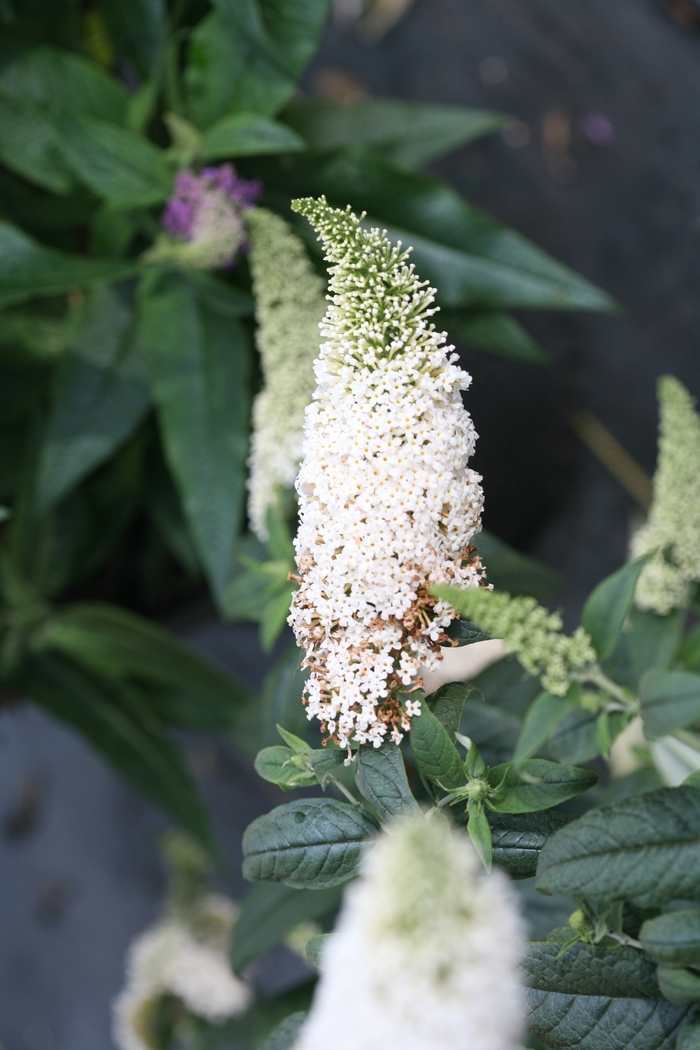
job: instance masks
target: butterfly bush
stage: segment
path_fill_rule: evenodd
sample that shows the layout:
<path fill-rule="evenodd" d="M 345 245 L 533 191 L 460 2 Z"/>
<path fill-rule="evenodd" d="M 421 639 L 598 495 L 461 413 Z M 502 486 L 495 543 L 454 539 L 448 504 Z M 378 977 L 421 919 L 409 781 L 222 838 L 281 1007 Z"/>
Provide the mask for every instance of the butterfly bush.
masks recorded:
<path fill-rule="evenodd" d="M 279 488 L 293 486 L 301 462 L 305 408 L 311 402 L 315 386 L 313 362 L 318 354 L 320 340 L 319 323 L 325 311 L 324 282 L 314 271 L 303 244 L 283 219 L 266 209 L 253 209 L 247 215 L 250 243 L 250 263 L 256 302 L 257 338 L 265 386 L 254 401 L 252 447 L 250 465 L 248 512 L 252 528 L 261 540 L 267 539 L 266 511 L 276 503 Z"/>
<path fill-rule="evenodd" d="M 420 685 L 419 669 L 438 666 L 445 628 L 455 616 L 449 604 L 431 597 L 428 590 L 435 583 L 452 581 L 476 588 L 483 572 L 470 540 L 479 529 L 483 499 L 479 476 L 467 466 L 477 435 L 460 397 L 471 380 L 430 320 L 435 291 L 417 277 L 400 245 L 394 248 L 381 230 L 365 230 L 351 210 L 332 209 L 324 198 L 295 201 L 292 207 L 312 221 L 330 264 L 329 306 L 320 328 L 325 339 L 315 366 L 317 389 L 306 413 L 304 460 L 296 483 L 301 521 L 295 543 L 299 585 L 289 618 L 311 673 L 306 688 L 307 716 L 319 718 L 323 731 L 345 748 L 351 740 L 379 746 L 388 733 L 397 744 L 421 706 L 404 692 Z"/>
<path fill-rule="evenodd" d="M 171 261 L 196 269 L 217 269 L 231 266 L 247 238 L 245 214 L 254 204 L 262 188 L 260 180 L 246 180 L 238 176 L 233 166 L 228 164 L 205 168 L 198 174 L 189 169 L 183 169 L 176 176 L 173 192 L 166 205 L 161 221 L 167 235 L 160 236 L 144 257 L 146 261 Z"/>
<path fill-rule="evenodd" d="M 633 537 L 631 551 L 633 558 L 657 550 L 643 570 L 638 583 L 635 598 L 638 606 L 664 615 L 688 603 L 691 586 L 700 581 L 700 420 L 694 408 L 695 402 L 684 386 L 675 377 L 665 376 L 659 380 L 660 427 L 658 464 L 654 479 L 654 498 L 647 522 Z"/>
<path fill-rule="evenodd" d="M 590 638 L 584 628 L 579 626 L 571 637 L 562 632 L 563 621 L 558 613 L 550 613 L 530 597 L 512 597 L 506 593 L 485 589 L 460 591 L 450 587 L 436 587 L 436 593 L 453 604 L 462 616 L 472 621 L 492 637 L 501 639 L 506 651 L 514 653 L 525 670 L 531 674 L 541 676 L 543 686 L 552 694 L 562 696 L 567 693 L 573 679 L 583 671 L 596 665 L 597 657 Z"/>
<path fill-rule="evenodd" d="M 359 880 L 348 888 L 336 928 L 321 956 L 322 975 L 309 1016 L 294 1050 L 394 1050 L 515 1050 L 524 1025 L 524 1004 L 519 971 L 525 932 L 513 892 L 502 873 L 486 874 L 469 842 L 442 819 L 415 818 L 393 824 L 366 855 Z"/>

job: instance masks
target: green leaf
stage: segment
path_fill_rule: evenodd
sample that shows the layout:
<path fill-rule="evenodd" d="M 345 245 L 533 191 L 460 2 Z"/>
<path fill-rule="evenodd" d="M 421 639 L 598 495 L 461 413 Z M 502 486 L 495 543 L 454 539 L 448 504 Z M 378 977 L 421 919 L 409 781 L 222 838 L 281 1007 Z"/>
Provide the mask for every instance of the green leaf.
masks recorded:
<path fill-rule="evenodd" d="M 235 113 L 223 118 L 208 129 L 203 138 L 200 151 L 203 158 L 208 160 L 232 157 L 294 152 L 305 149 L 307 144 L 296 133 L 284 124 L 266 117 L 251 113 Z"/>
<path fill-rule="evenodd" d="M 540 852 L 551 835 L 575 818 L 571 815 L 554 810 L 545 812 L 517 814 L 486 813 L 491 829 L 494 862 L 505 870 L 513 879 L 525 879 L 535 875 Z"/>
<path fill-rule="evenodd" d="M 527 759 L 518 765 L 507 763 L 493 767 L 488 772 L 488 781 L 494 789 L 503 784 L 502 792 L 489 797 L 489 806 L 497 812 L 506 813 L 523 813 L 551 808 L 591 788 L 598 781 L 598 775 L 592 770 L 562 765 L 541 759 Z"/>
<path fill-rule="evenodd" d="M 67 194 L 75 185 L 72 173 L 65 163 L 58 147 L 55 131 L 49 119 L 37 107 L 17 99 L 3 98 L 0 93 L 0 160 L 12 171 L 47 190 L 59 194 Z"/>
<path fill-rule="evenodd" d="M 367 211 L 373 224 L 390 228 L 390 236 L 415 247 L 411 259 L 419 273 L 438 288 L 438 303 L 443 306 L 501 309 L 518 305 L 559 309 L 613 309 L 613 300 L 520 236 L 477 210 L 451 188 L 427 175 L 402 170 L 372 149 L 358 148 L 323 158 L 305 153 L 279 161 L 261 159 L 255 170 L 269 191 L 276 187 L 288 196 L 325 195 L 333 205 Z"/>
<path fill-rule="evenodd" d="M 569 764 L 585 763 L 600 755 L 600 746 L 597 729 L 599 713 L 595 711 L 589 711 L 576 706 L 554 731 L 549 739 L 548 748 L 551 755 L 559 761 Z"/>
<path fill-rule="evenodd" d="M 439 783 L 447 790 L 463 786 L 466 780 L 463 764 L 448 731 L 424 700 L 421 704 L 421 714 L 411 719 L 410 740 L 417 766 L 424 776 L 435 783 Z"/>
<path fill-rule="evenodd" d="M 243 874 L 246 879 L 277 881 L 296 888 L 327 888 L 341 884 L 356 875 L 363 841 L 377 832 L 377 828 L 367 812 L 359 807 L 329 799 L 305 799 L 283 805 L 260 817 L 247 827 L 243 837 Z"/>
<path fill-rule="evenodd" d="M 544 692 L 537 697 L 527 712 L 513 757 L 513 762 L 517 764 L 535 754 L 547 741 L 552 733 L 577 704 L 579 690 L 570 690 L 566 697 L 560 697 Z"/>
<path fill-rule="evenodd" d="M 514 596 L 526 595 L 544 600 L 562 591 L 562 580 L 558 573 L 536 560 L 516 550 L 486 530 L 482 530 L 477 536 L 478 550 L 486 565 L 488 581 L 500 590 L 506 590 Z"/>
<path fill-rule="evenodd" d="M 537 887 L 544 891 L 564 893 L 575 897 L 584 895 L 594 901 L 628 900 L 642 907 L 659 906 L 675 898 L 691 900 L 700 898 L 700 793 L 690 787 L 662 789 L 635 796 L 590 812 L 554 835 L 542 851 L 538 868 Z"/>
<path fill-rule="evenodd" d="M 94 63 L 69 50 L 47 46 L 20 51 L 16 58 L 5 65 L 0 73 L 0 96 L 40 105 L 53 112 L 84 113 L 104 120 L 118 123 L 124 119 L 129 97 L 125 88 L 118 80 L 102 70 Z"/>
<path fill-rule="evenodd" d="M 65 253 L 44 247 L 10 224 L 0 221 L 0 309 L 12 304 L 38 297 L 55 296 L 78 287 L 89 286 L 104 280 L 115 280 L 132 276 L 137 269 L 132 261 L 119 259 L 102 259 Z"/>
<path fill-rule="evenodd" d="M 454 742 L 456 733 L 459 728 L 465 701 L 473 690 L 471 684 L 463 682 L 445 683 L 425 700 L 433 713 L 446 729 L 450 739 Z"/>
<path fill-rule="evenodd" d="M 381 821 L 389 822 L 395 817 L 405 813 L 419 813 L 420 809 L 410 790 L 400 748 L 392 742 L 385 742 L 378 749 L 369 744 L 359 747 L 356 780 L 357 787 L 364 797 L 374 806 Z"/>
<path fill-rule="evenodd" d="M 465 645 L 472 644 L 478 641 L 487 640 L 491 637 L 469 620 L 461 619 L 455 619 L 449 625 L 446 630 L 448 637 L 460 647 Z"/>
<path fill-rule="evenodd" d="M 102 285 L 89 294 L 80 319 L 57 371 L 51 405 L 40 452 L 35 494 L 36 507 L 42 512 L 55 504 L 94 469 L 111 456 L 128 438 L 144 417 L 149 405 L 148 383 L 145 363 L 134 338 L 133 311 L 126 295 L 118 287 Z"/>
<path fill-rule="evenodd" d="M 322 958 L 330 940 L 331 934 L 317 934 L 308 941 L 305 950 L 308 961 L 319 970 L 322 968 Z"/>
<path fill-rule="evenodd" d="M 470 345 L 516 360 L 538 365 L 547 365 L 552 360 L 522 325 L 507 313 L 472 311 L 467 313 L 449 312 L 441 315 L 441 324 L 448 329 L 451 337 L 461 340 Z"/>
<path fill-rule="evenodd" d="M 700 1023 L 691 1023 L 683 1026 L 677 1040 L 676 1046 L 676 1050 L 700 1050 Z"/>
<path fill-rule="evenodd" d="M 304 755 L 311 753 L 311 747 L 305 740 L 290 732 L 278 724 L 276 728 L 279 734 L 282 738 L 287 746 L 296 754 Z"/>
<path fill-rule="evenodd" d="M 697 770 L 686 777 L 683 782 L 683 785 L 685 785 L 696 788 L 700 788 L 700 770 Z"/>
<path fill-rule="evenodd" d="M 321 787 L 325 790 L 330 780 L 333 771 L 340 765 L 344 763 L 345 757 L 345 752 L 339 749 L 330 748 L 324 749 L 316 749 L 311 751 L 309 755 L 309 761 Z"/>
<path fill-rule="evenodd" d="M 120 690 L 117 684 L 90 674 L 59 657 L 45 655 L 28 661 L 16 683 L 18 690 L 38 702 L 56 717 L 72 725 L 135 787 L 163 807 L 199 842 L 210 852 L 215 850 L 214 838 L 207 815 L 199 799 L 178 749 L 164 733 L 150 712 L 135 701 L 134 695 Z"/>
<path fill-rule="evenodd" d="M 662 737 L 676 729 L 685 728 L 700 722 L 700 675 L 689 672 L 652 669 L 643 674 L 639 687 L 639 695 L 641 703 L 641 711 L 646 732 L 652 738 Z"/>
<path fill-rule="evenodd" d="M 160 716 L 171 724 L 203 728 L 231 728 L 240 717 L 248 702 L 247 692 L 217 668 L 159 625 L 125 609 L 103 603 L 78 603 L 55 610 L 36 635 L 33 643 L 36 648 L 61 652 L 87 669 L 119 679 L 167 688 L 170 692 L 154 702 L 158 704 Z"/>
<path fill-rule="evenodd" d="M 288 1016 L 275 1028 L 262 1045 L 261 1050 L 291 1050 L 297 1043 L 298 1038 L 308 1015 L 307 1011 L 299 1011 Z"/>
<path fill-rule="evenodd" d="M 660 965 L 657 972 L 657 977 L 660 989 L 663 994 L 671 1003 L 682 1004 L 700 1001 L 700 974 L 683 968 Z"/>
<path fill-rule="evenodd" d="M 491 872 L 493 861 L 493 855 L 491 829 L 481 802 L 475 802 L 470 800 L 467 805 L 468 821 L 467 829 L 472 843 L 486 871 Z"/>
<path fill-rule="evenodd" d="M 181 493 L 183 505 L 202 562 L 217 600 L 222 598 L 233 571 L 237 537 L 243 516 L 248 432 L 250 365 L 248 339 L 238 320 L 204 305 L 186 274 L 153 267 L 146 275 L 139 290 L 141 340 L 147 355 L 166 456 Z"/>
<path fill-rule="evenodd" d="M 230 961 L 235 972 L 240 973 L 250 962 L 269 951 L 282 941 L 288 932 L 300 923 L 314 921 L 334 910 L 340 903 L 342 892 L 338 887 L 327 889 L 294 889 L 279 882 L 257 882 L 245 893 L 233 932 L 230 950 Z"/>
<path fill-rule="evenodd" d="M 332 150 L 351 145 L 371 145 L 383 149 L 396 163 L 410 167 L 417 167 L 483 136 L 499 130 L 511 122 L 511 118 L 503 114 L 454 105 L 433 105 L 382 98 L 346 103 L 323 99 L 303 99 L 289 106 L 285 112 L 285 119 L 309 144 L 312 149 L 320 151 Z"/>
<path fill-rule="evenodd" d="M 687 668 L 696 670 L 700 668 L 700 623 L 696 623 L 691 629 L 684 638 L 678 654 L 679 659 L 684 663 Z"/>
<path fill-rule="evenodd" d="M 155 68 L 163 55 L 167 38 L 167 28 L 166 5 L 164 0 L 100 0 L 99 6 L 104 15 L 110 37 L 114 42 L 121 56 L 128 58 L 133 62 L 140 73 L 147 75 Z"/>
<path fill-rule="evenodd" d="M 660 616 L 651 611 L 641 610 L 633 605 L 628 616 L 629 630 L 623 637 L 630 665 L 632 684 L 636 684 L 645 671 L 653 667 L 667 668 L 671 665 L 679 646 L 683 625 L 686 615 L 685 610 L 679 609 L 666 616 Z"/>
<path fill-rule="evenodd" d="M 700 908 L 685 908 L 666 913 L 645 921 L 639 933 L 638 938 L 647 952 L 658 962 L 673 965 L 686 966 L 700 963 Z"/>
<path fill-rule="evenodd" d="M 105 198 L 114 206 L 125 208 L 142 207 L 160 203 L 167 198 L 172 186 L 172 177 L 163 151 L 138 134 L 125 128 L 82 114 L 69 115 L 63 114 L 55 118 L 54 122 L 62 155 L 77 178 L 99 196 Z"/>
<path fill-rule="evenodd" d="M 191 118 L 200 128 L 205 128 L 226 114 L 237 111 L 274 115 L 294 93 L 298 76 L 313 54 L 328 8 L 328 0 L 279 0 L 274 4 L 259 5 L 253 0 L 217 0 L 214 12 L 202 20 L 191 35 L 185 79 L 188 107 Z"/>
<path fill-rule="evenodd" d="M 601 661 L 612 655 L 619 641 L 623 626 L 631 608 L 638 579 L 650 556 L 647 554 L 627 564 L 597 585 L 586 601 L 582 615 L 582 624 L 589 635 L 598 656 Z"/>
<path fill-rule="evenodd" d="M 295 788 L 313 786 L 318 782 L 315 775 L 309 771 L 304 763 L 301 767 L 293 760 L 298 757 L 296 753 L 287 747 L 276 745 L 261 750 L 256 757 L 254 765 L 256 771 L 259 776 L 269 782 L 274 783 L 284 790 L 290 790 Z"/>
<path fill-rule="evenodd" d="M 537 942 L 530 945 L 523 965 L 527 986 L 528 1030 L 552 1050 L 563 1050 L 575 1046 L 581 1050 L 672 1050 L 678 1030 L 688 1015 L 687 1011 L 662 1000 L 656 983 L 655 968 L 649 959 L 633 948 L 621 947 L 612 950 L 576 943 L 559 958 L 560 946 L 557 942 Z"/>

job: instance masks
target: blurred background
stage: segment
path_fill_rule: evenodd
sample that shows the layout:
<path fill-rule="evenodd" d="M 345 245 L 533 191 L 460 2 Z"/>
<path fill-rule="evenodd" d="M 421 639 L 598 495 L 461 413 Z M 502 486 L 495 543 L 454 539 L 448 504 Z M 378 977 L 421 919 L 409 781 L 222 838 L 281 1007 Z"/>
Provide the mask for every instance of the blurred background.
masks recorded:
<path fill-rule="evenodd" d="M 554 601 L 572 625 L 587 592 L 625 559 L 631 522 L 643 512 L 629 491 L 611 435 L 647 475 L 653 474 L 656 442 L 656 378 L 670 372 L 700 395 L 700 304 L 697 293 L 700 247 L 700 9 L 688 0 L 453 0 L 382 3 L 369 19 L 359 0 L 336 0 L 317 53 L 302 78 L 305 93 L 343 101 L 378 96 L 434 103 L 458 103 L 512 114 L 518 122 L 431 164 L 430 170 L 495 217 L 509 224 L 616 299 L 619 314 L 515 312 L 552 358 L 550 366 L 535 367 L 460 345 L 462 361 L 474 378 L 467 402 L 480 436 L 475 464 L 484 476 L 487 529 L 561 573 L 565 589 Z M 78 737 L 32 706 L 5 709 L 0 719 L 0 1042 L 4 1050 L 109 1050 L 110 1001 L 122 985 L 124 952 L 132 937 L 154 918 L 163 890 L 163 875 L 154 842 L 165 821 L 152 805 L 123 783 Z M 244 827 L 278 797 L 220 735 L 183 741 L 235 871 Z M 171 603 L 161 620 L 247 686 L 258 688 L 272 657 L 262 652 L 252 624 L 222 625 L 203 589 Z M 259 978 L 272 990 L 289 980 L 289 959 L 282 958 Z"/>

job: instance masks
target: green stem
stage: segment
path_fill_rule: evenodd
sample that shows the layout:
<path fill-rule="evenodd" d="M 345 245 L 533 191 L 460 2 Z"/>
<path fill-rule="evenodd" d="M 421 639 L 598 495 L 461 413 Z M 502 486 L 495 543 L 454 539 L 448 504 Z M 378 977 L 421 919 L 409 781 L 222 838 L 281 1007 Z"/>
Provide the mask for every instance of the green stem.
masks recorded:
<path fill-rule="evenodd" d="M 578 679 L 582 684 L 587 683 L 593 684 L 616 699 L 621 706 L 609 706 L 608 710 L 621 710 L 637 714 L 639 705 L 637 698 L 630 698 L 626 692 L 606 675 L 598 665 L 580 674 Z"/>
<path fill-rule="evenodd" d="M 349 802 L 356 806 L 361 806 L 361 802 L 334 776 L 332 774 L 328 776 L 329 781 L 346 797 Z"/>

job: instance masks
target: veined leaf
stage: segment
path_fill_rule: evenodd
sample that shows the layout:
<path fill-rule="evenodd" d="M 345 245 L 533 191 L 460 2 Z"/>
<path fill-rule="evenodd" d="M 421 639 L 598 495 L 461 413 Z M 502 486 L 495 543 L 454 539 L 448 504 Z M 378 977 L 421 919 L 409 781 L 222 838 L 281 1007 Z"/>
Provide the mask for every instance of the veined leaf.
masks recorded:
<path fill-rule="evenodd" d="M 74 187 L 75 181 L 72 173 L 63 160 L 59 149 L 55 132 L 50 120 L 38 108 L 19 99 L 4 97 L 0 93 L 0 160 L 12 171 L 43 188 L 59 194 L 66 194 Z"/>
<path fill-rule="evenodd" d="M 662 789 L 631 797 L 590 812 L 560 831 L 548 841 L 541 854 L 538 869 L 537 885 L 541 890 L 605 901 L 628 900 L 642 907 L 661 905 L 675 898 L 689 900 L 700 899 L 700 792 L 690 787 Z"/>
<path fill-rule="evenodd" d="M 132 276 L 137 268 L 132 261 L 119 259 L 104 259 L 70 254 L 47 248 L 33 240 L 16 227 L 0 220 L 0 309 L 12 304 L 38 297 L 54 296 L 78 287 L 89 286 L 104 280 L 116 280 Z"/>
<path fill-rule="evenodd" d="M 359 807 L 329 799 L 305 799 L 283 805 L 256 819 L 246 830 L 243 837 L 243 874 L 246 879 L 282 882 L 295 888 L 328 888 L 342 884 L 357 873 L 363 841 L 376 833 L 377 828 L 367 812 Z"/>
<path fill-rule="evenodd" d="M 282 941 L 288 932 L 299 923 L 316 920 L 334 910 L 340 903 L 342 892 L 339 887 L 327 889 L 294 889 L 279 882 L 257 882 L 250 887 L 243 899 L 231 939 L 230 960 L 234 971 L 238 973 L 250 962 L 269 951 Z"/>
<path fill-rule="evenodd" d="M 527 759 L 519 764 L 511 763 L 495 766 L 488 770 L 488 780 L 493 788 L 503 787 L 498 794 L 489 798 L 489 806 L 497 812 L 506 813 L 522 813 L 543 810 L 559 804 L 591 788 L 598 781 L 598 775 L 592 770 L 562 765 L 542 759 Z"/>
<path fill-rule="evenodd" d="M 375 748 L 371 745 L 362 745 L 359 750 L 356 783 L 363 796 L 374 806 L 380 819 L 385 823 L 404 813 L 420 813 L 419 807 L 410 790 L 400 748 L 392 742 L 384 742 L 380 748 Z"/>
<path fill-rule="evenodd" d="M 68 350 L 60 362 L 55 381 L 51 406 L 40 452 L 35 494 L 36 507 L 43 512 L 57 502 L 94 469 L 108 458 L 122 445 L 143 419 L 150 402 L 146 366 L 135 340 L 133 311 L 126 294 L 114 286 L 102 285 L 89 294 L 80 323 L 73 333 Z"/>
<path fill-rule="evenodd" d="M 459 728 L 465 702 L 473 690 L 470 683 L 463 682 L 445 683 L 423 702 L 428 704 L 433 713 L 447 730 L 451 740 L 455 741 L 455 735 Z"/>
<path fill-rule="evenodd" d="M 598 584 L 586 601 L 582 615 L 582 624 L 589 635 L 600 661 L 612 655 L 618 643 L 625 620 L 631 608 L 638 579 L 650 556 L 644 555 L 620 569 Z"/>
<path fill-rule="evenodd" d="M 681 671 L 668 671 L 654 668 L 644 673 L 639 686 L 639 692 L 641 707 L 645 728 L 650 737 L 657 738 L 665 736 L 674 730 L 688 727 L 700 722 L 700 675 Z"/>
<path fill-rule="evenodd" d="M 448 790 L 463 786 L 466 781 L 466 776 L 461 758 L 449 733 L 423 698 L 421 705 L 421 714 L 411 719 L 410 740 L 416 763 L 421 773 L 434 783 L 438 783 Z"/>
<path fill-rule="evenodd" d="M 259 776 L 269 782 L 274 783 L 284 790 L 288 790 L 306 786 L 313 786 L 318 782 L 314 773 L 310 772 L 304 762 L 301 766 L 294 761 L 299 755 L 288 747 L 276 745 L 261 750 L 256 757 L 254 767 Z"/>
<path fill-rule="evenodd" d="M 196 288 L 184 273 L 154 267 L 147 273 L 140 288 L 140 334 L 147 357 L 166 455 L 182 497 L 183 506 L 202 562 L 217 600 L 221 600 L 234 568 L 236 540 L 242 522 L 248 436 L 250 358 L 246 334 L 235 318 L 212 309 L 211 302 L 203 303 Z"/>
<path fill-rule="evenodd" d="M 645 950 L 658 962 L 678 966 L 697 965 L 700 961 L 700 908 L 686 909 L 672 911 L 647 920 L 642 926 L 638 938 Z"/>
<path fill-rule="evenodd" d="M 124 86 L 118 80 L 87 59 L 67 49 L 45 46 L 19 51 L 16 58 L 5 65 L 0 73 L 0 96 L 42 105 L 52 112 L 85 113 L 104 120 L 119 123 L 125 116 L 129 96 Z"/>
<path fill-rule="evenodd" d="M 295 152 L 307 148 L 304 140 L 286 125 L 258 114 L 248 113 L 235 113 L 218 121 L 205 132 L 201 147 L 201 155 L 207 160 L 231 157 Z"/>
<path fill-rule="evenodd" d="M 517 814 L 505 814 L 486 811 L 491 830 L 494 863 L 505 869 L 511 878 L 518 879 L 530 878 L 535 875 L 540 852 L 551 835 L 574 819 L 573 815 L 554 810 L 544 812 Z"/>

